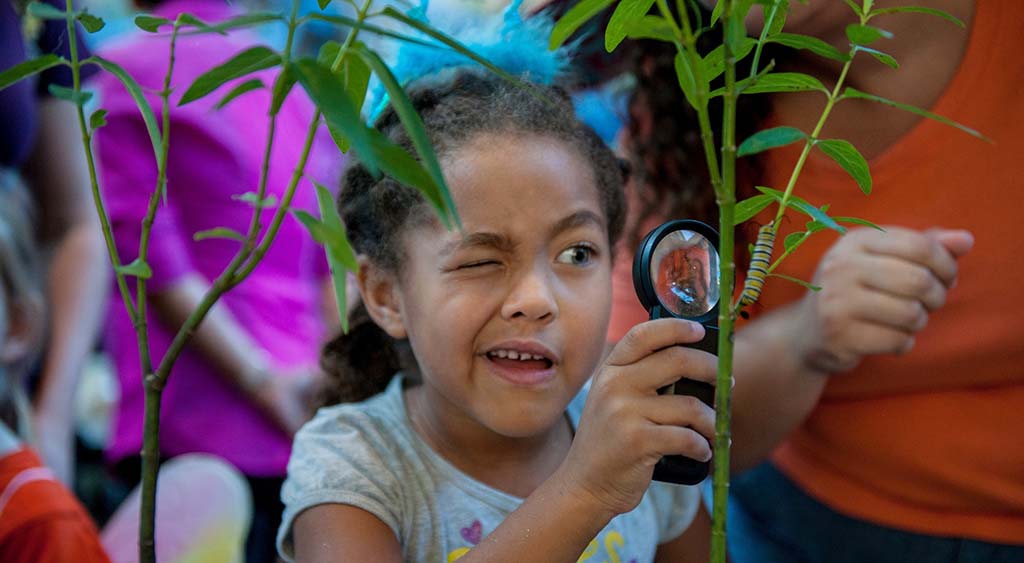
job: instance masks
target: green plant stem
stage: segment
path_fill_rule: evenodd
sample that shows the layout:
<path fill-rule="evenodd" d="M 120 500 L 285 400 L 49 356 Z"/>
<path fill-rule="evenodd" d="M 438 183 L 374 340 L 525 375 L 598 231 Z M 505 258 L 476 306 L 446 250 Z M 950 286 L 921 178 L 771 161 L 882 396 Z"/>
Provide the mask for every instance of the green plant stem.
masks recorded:
<path fill-rule="evenodd" d="M 680 56 L 687 57 L 693 70 L 696 90 L 697 112 L 704 152 L 711 182 L 717 198 L 721 196 L 722 183 L 717 154 L 714 145 L 714 137 L 708 110 L 709 91 L 703 70 L 703 61 L 696 49 L 696 40 L 690 24 L 688 13 L 684 12 L 680 14 L 681 27 L 677 25 L 669 9 L 666 0 L 657 0 L 659 11 L 672 28 L 677 39 L 675 43 Z"/>
<path fill-rule="evenodd" d="M 270 242 L 275 236 L 289 208 L 298 184 L 301 179 L 320 122 L 321 112 L 317 110 L 308 128 L 299 163 L 294 171 L 287 188 L 264 239 L 253 254 L 251 259 L 235 277 L 232 283 L 236 284 L 249 275 L 269 249 Z M 359 27 L 353 27 L 331 65 L 331 71 L 336 72 L 341 66 L 359 31 Z M 356 16 L 358 23 L 362 24 L 366 19 L 372 0 L 367 0 Z"/>
<path fill-rule="evenodd" d="M 758 74 L 759 63 L 763 48 L 767 38 L 768 32 L 777 14 L 779 6 L 781 0 L 774 0 L 771 8 L 765 19 L 763 27 L 755 48 L 750 74 L 751 83 L 753 83 Z"/>
<path fill-rule="evenodd" d="M 715 398 L 716 424 L 714 450 L 715 454 L 713 480 L 713 516 L 711 546 L 711 563 L 726 563 L 726 535 L 727 505 L 730 476 L 731 410 L 734 315 L 728 306 L 719 308 L 718 368 Z M 720 295 L 732 295 L 735 276 L 734 252 L 735 214 L 735 171 L 736 157 L 735 126 L 737 98 L 735 45 L 729 32 L 730 24 L 734 16 L 735 0 L 725 0 L 722 19 L 724 40 L 725 87 L 723 95 L 723 117 L 721 154 L 722 172 L 722 187 L 717 197 L 720 214 L 720 270 L 719 287 Z"/>
<path fill-rule="evenodd" d="M 90 186 L 94 204 L 97 210 L 106 247 L 113 267 L 115 271 L 115 279 L 126 310 L 133 322 L 137 316 L 125 275 L 121 274 L 118 270 L 122 265 L 113 236 L 109 218 L 106 212 L 99 186 L 95 160 L 92 150 L 91 143 L 92 137 L 85 120 L 84 107 L 76 103 L 77 116 L 89 174 Z M 66 22 L 69 40 L 70 64 L 73 81 L 73 88 L 76 93 L 81 91 L 81 65 L 77 48 L 76 26 L 72 15 L 73 7 L 71 0 L 66 0 L 66 10 L 68 14 Z"/>
<path fill-rule="evenodd" d="M 785 211 L 798 178 L 809 155 L 818 140 L 821 131 L 835 104 L 839 100 L 841 90 L 853 60 L 853 52 L 844 64 L 837 81 L 827 100 L 826 105 L 814 129 L 806 141 L 796 164 L 792 172 L 779 205 L 779 209 L 775 217 L 773 231 L 777 232 L 780 221 Z"/>
<path fill-rule="evenodd" d="M 156 505 L 156 487 L 160 460 L 159 435 L 159 417 L 162 392 L 165 382 L 154 375 L 149 346 L 148 331 L 146 277 L 136 277 L 137 317 L 135 323 L 140 359 L 140 364 L 145 390 L 143 446 L 141 454 L 141 485 L 139 533 L 140 562 L 155 563 Z M 158 163 L 158 178 L 142 223 L 138 260 L 142 263 L 146 263 L 150 238 L 155 217 L 161 198 L 166 196 L 166 178 L 170 131 L 169 101 L 174 64 L 176 43 L 181 23 L 180 15 L 174 23 L 169 45 L 169 64 L 160 96 L 162 117 L 161 148 Z"/>

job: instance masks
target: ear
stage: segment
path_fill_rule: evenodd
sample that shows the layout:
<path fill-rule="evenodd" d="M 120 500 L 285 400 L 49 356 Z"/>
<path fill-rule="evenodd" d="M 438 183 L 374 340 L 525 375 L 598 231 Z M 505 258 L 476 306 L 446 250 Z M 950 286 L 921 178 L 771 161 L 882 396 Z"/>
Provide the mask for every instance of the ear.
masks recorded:
<path fill-rule="evenodd" d="M 25 296 L 20 303 L 9 303 L 7 332 L 0 335 L 0 364 L 8 365 L 15 364 L 24 360 L 36 350 L 42 335 L 44 323 L 42 301 L 36 296 Z"/>
<path fill-rule="evenodd" d="M 359 261 L 358 283 L 363 302 L 370 317 L 387 333 L 395 339 L 405 339 L 407 335 L 402 309 L 398 285 L 393 274 L 384 270 L 365 256 L 361 254 Z"/>

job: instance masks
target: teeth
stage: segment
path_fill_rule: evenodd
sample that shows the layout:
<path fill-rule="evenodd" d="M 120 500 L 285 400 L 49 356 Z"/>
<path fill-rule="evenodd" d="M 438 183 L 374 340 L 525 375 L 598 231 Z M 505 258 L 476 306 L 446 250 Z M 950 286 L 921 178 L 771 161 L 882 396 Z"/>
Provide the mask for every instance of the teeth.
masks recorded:
<path fill-rule="evenodd" d="M 510 350 L 505 350 L 501 349 L 490 352 L 490 355 L 500 358 L 524 361 L 531 360 L 539 361 L 545 359 L 543 356 Z"/>

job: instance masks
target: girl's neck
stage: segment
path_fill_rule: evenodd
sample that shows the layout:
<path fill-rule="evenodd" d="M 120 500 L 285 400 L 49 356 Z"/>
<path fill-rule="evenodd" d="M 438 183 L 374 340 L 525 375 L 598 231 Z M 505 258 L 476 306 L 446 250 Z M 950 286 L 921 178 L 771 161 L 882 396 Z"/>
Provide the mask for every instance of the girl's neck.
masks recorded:
<path fill-rule="evenodd" d="M 877 17 L 871 23 L 892 32 L 894 38 L 881 40 L 871 46 L 892 55 L 900 64 L 900 68 L 894 70 L 873 59 L 867 53 L 859 53 L 850 68 L 844 84 L 865 92 L 924 108 L 931 108 L 946 90 L 959 68 L 966 51 L 975 12 L 975 2 L 971 0 L 930 0 L 925 6 L 946 11 L 965 22 L 965 30 L 944 19 L 924 14 L 901 14 Z M 869 159 L 879 156 L 922 119 L 907 112 L 870 102 L 848 101 L 836 105 L 822 133 L 823 138 L 842 138 L 850 141 Z M 824 99 L 807 94 L 780 94 L 773 99 L 774 112 L 779 122 L 799 127 L 808 133 L 812 130 L 824 106 Z M 842 64 L 802 52 L 783 69 L 809 73 L 821 79 L 831 89 L 840 75 Z M 835 18 L 835 24 L 820 32 L 821 38 L 844 52 L 850 49 L 844 26 L 857 20 L 851 13 L 849 21 Z M 850 11 L 842 2 L 835 2 L 830 9 Z"/>
<path fill-rule="evenodd" d="M 485 484 L 512 495 L 525 498 L 560 466 L 572 442 L 573 430 L 567 416 L 544 433 L 522 438 L 515 438 L 501 435 L 484 426 L 455 407 L 451 406 L 428 385 L 421 384 L 405 391 L 405 399 L 410 420 L 414 430 L 432 449 L 461 471 Z"/>

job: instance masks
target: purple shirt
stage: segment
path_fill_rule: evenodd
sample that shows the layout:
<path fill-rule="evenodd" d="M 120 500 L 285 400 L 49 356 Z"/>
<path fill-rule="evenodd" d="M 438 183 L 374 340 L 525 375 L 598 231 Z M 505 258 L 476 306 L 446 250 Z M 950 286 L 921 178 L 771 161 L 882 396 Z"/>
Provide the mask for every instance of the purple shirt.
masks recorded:
<path fill-rule="evenodd" d="M 246 93 L 218 111 L 214 106 L 236 84 L 253 77 L 247 76 L 198 101 L 178 108 L 176 102 L 198 75 L 259 42 L 251 33 L 233 32 L 227 37 L 214 34 L 178 37 L 172 88 L 170 152 L 168 159 L 167 205 L 160 205 L 152 231 L 148 260 L 154 274 L 148 285 L 151 294 L 194 272 L 212 281 L 234 256 L 241 243 L 224 239 L 193 240 L 194 232 L 226 226 L 245 234 L 251 217 L 251 206 L 231 197 L 257 190 L 268 125 L 267 112 L 275 71 L 258 73 L 267 88 Z M 285 476 L 291 439 L 209 366 L 198 353 L 187 348 L 176 363 L 163 394 L 160 449 L 165 456 L 201 451 L 221 455 L 249 476 Z M 289 214 L 261 265 L 240 285 L 220 299 L 280 372 L 295 368 L 315 368 L 325 329 L 320 306 L 320 287 L 328 273 L 323 251 Z M 96 145 L 101 165 L 106 206 L 122 262 L 129 263 L 137 256 L 141 224 L 157 175 L 153 151 L 139 113 L 125 89 L 112 75 L 105 73 L 97 81 L 102 108 L 108 109 L 107 124 L 97 132 Z M 112 461 L 139 454 L 142 441 L 144 393 L 134 330 L 115 286 L 108 316 L 105 344 L 114 361 L 122 393 L 107 454 Z M 297 161 L 314 108 L 299 86 L 295 86 L 278 116 L 267 192 L 281 199 Z M 148 94 L 161 90 L 168 62 L 169 34 L 153 35 L 139 32 L 103 50 L 100 55 L 121 64 Z M 317 140 L 305 174 L 331 187 L 335 184 L 341 156 L 326 134 Z M 188 12 L 209 23 L 232 15 L 229 7 L 215 1 L 180 0 L 162 5 L 155 14 L 173 20 L 179 12 Z M 158 322 L 150 306 L 149 333 L 154 365 L 164 354 L 174 334 Z M 317 209 L 313 185 L 303 179 L 292 205 L 297 208 Z M 160 121 L 158 97 L 151 95 L 150 101 Z M 273 210 L 264 210 L 263 224 L 268 226 Z"/>

